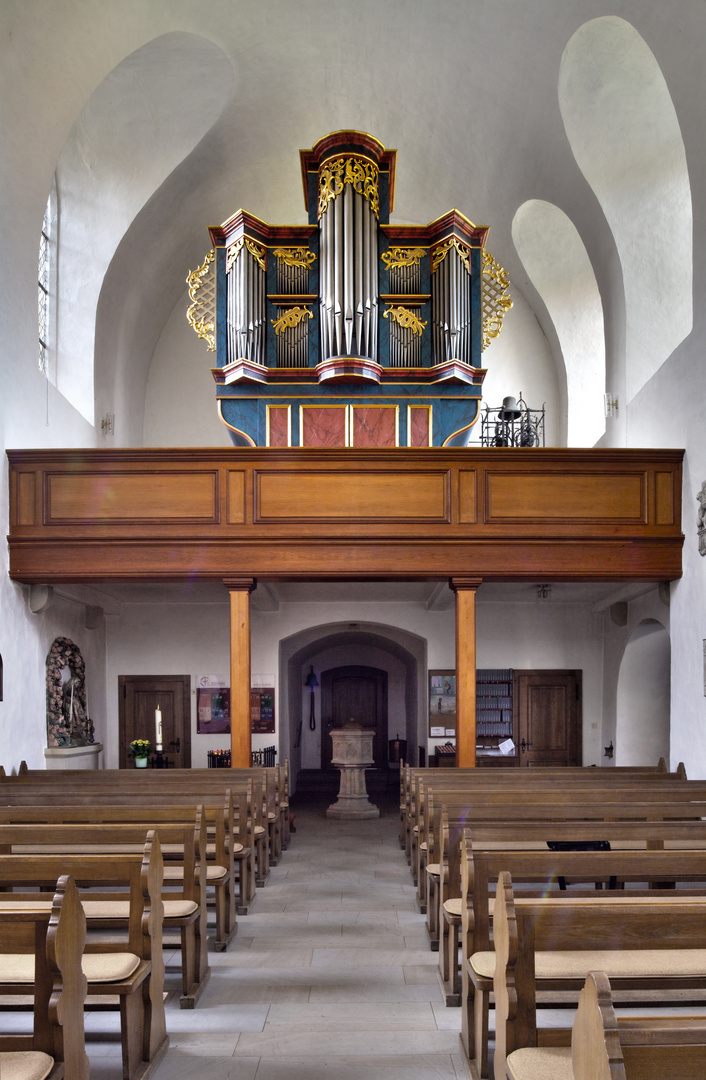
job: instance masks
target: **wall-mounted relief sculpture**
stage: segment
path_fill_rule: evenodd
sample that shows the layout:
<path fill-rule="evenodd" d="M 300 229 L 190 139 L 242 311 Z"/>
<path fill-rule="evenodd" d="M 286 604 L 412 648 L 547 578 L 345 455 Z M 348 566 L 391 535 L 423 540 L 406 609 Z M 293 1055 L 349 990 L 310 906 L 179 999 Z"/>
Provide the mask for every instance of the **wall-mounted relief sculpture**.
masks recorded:
<path fill-rule="evenodd" d="M 94 743 L 94 728 L 87 711 L 85 679 L 85 664 L 79 648 L 69 638 L 59 637 L 54 640 L 46 659 L 46 701 L 47 747 L 78 747 L 87 746 Z"/>
<path fill-rule="evenodd" d="M 704 481 L 697 496 L 697 500 L 699 503 L 699 509 L 697 515 L 697 527 L 699 550 L 700 555 L 706 555 L 706 481 Z"/>

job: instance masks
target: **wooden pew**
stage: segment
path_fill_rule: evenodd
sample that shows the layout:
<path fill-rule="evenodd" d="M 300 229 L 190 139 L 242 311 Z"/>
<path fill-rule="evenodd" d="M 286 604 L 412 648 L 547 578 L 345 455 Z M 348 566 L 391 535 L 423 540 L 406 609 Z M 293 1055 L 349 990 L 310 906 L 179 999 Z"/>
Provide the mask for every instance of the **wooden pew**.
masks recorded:
<path fill-rule="evenodd" d="M 204 845 L 205 841 L 205 821 L 199 813 L 193 822 L 185 823 L 163 823 L 159 833 L 166 844 L 178 844 L 183 850 L 183 872 L 169 881 L 165 881 L 160 847 L 160 890 L 164 927 L 180 932 L 181 945 L 182 989 L 181 1008 L 194 1008 L 211 975 L 208 957 Z M 23 856 L 38 863 L 34 878 L 39 879 L 47 866 L 59 866 L 61 861 L 84 855 L 93 857 L 98 871 L 101 858 L 108 861 L 135 858 L 143 849 L 145 837 L 153 827 L 148 823 L 128 823 L 0 825 L 0 851 L 17 858 Z M 132 909 L 126 907 L 107 918 L 107 923 L 125 924 Z M 90 925 L 100 917 L 89 909 Z M 163 968 L 160 948 L 160 964 Z"/>
<path fill-rule="evenodd" d="M 6 956 L 26 949 L 34 954 L 33 1013 L 33 1035 L 0 1035 L 0 1077 L 13 1067 L 20 1067 L 27 1080 L 46 1075 L 46 1080 L 89 1080 L 89 1064 L 85 1049 L 84 1024 L 84 1004 L 86 996 L 86 980 L 82 970 L 82 960 L 86 937 L 86 920 L 73 878 L 63 875 L 56 882 L 53 900 L 43 905 L 41 910 L 29 910 L 22 905 L 14 906 L 7 902 L 0 905 L 0 952 Z M 15 991 L 13 984 L 0 982 L 0 994 Z"/>
<path fill-rule="evenodd" d="M 465 894 L 469 939 L 466 945 L 469 954 L 465 964 L 462 1009 L 462 1042 L 470 1061 L 474 1061 L 480 1075 L 487 1075 L 488 1010 L 494 963 L 490 930 L 491 916 L 490 889 L 501 868 L 510 871 L 515 882 L 556 893 L 558 875 L 579 876 L 581 880 L 614 876 L 624 882 L 698 882 L 699 891 L 706 892 L 706 848 L 694 851 L 672 851 L 628 850 L 604 852 L 498 851 L 471 851 L 469 836 L 464 836 Z M 641 896 L 650 895 L 643 888 Z"/>
<path fill-rule="evenodd" d="M 223 769 L 145 770 L 127 769 L 83 770 L 28 770 L 22 763 L 17 777 L 0 779 L 0 801 L 5 787 L 16 788 L 18 783 L 39 783 L 44 787 L 50 786 L 57 787 L 68 786 L 74 791 L 115 783 L 120 788 L 141 791 L 148 788 L 155 790 L 163 788 L 173 794 L 186 788 L 196 792 L 223 791 L 229 786 L 234 792 L 252 785 L 258 885 L 264 885 L 269 874 L 270 860 L 274 866 L 281 854 L 282 820 L 286 813 L 288 826 L 288 796 L 285 792 L 285 771 L 280 766 Z"/>
<path fill-rule="evenodd" d="M 453 803 L 444 803 L 440 809 L 433 805 L 434 832 L 439 838 L 433 849 L 440 865 L 435 885 L 430 880 L 430 901 L 427 906 L 427 927 L 432 945 L 434 932 L 438 934 L 439 973 L 446 1004 L 452 1006 L 461 1005 L 461 966 L 457 955 L 462 925 L 462 864 L 461 847 L 463 835 L 469 826 L 505 826 L 505 844 L 511 849 L 515 823 L 524 812 L 523 826 L 527 828 L 530 820 L 536 825 L 535 836 L 548 838 L 558 817 L 556 804 L 539 804 L 534 805 L 509 803 L 503 808 L 478 806 L 470 814 L 464 805 L 457 814 Z M 575 822 L 593 821 L 593 839 L 602 838 L 603 821 L 618 822 L 625 819 L 649 823 L 682 818 L 684 810 L 660 803 L 611 803 L 592 802 L 563 805 L 560 809 L 560 821 L 566 825 Z M 706 846 L 706 820 L 702 832 Z M 546 849 L 545 839 L 536 842 Z M 703 810 L 706 818 L 706 803 Z"/>
<path fill-rule="evenodd" d="M 684 816 L 698 812 L 697 805 L 706 803 L 706 783 L 698 781 L 663 782 L 646 792 L 642 786 L 638 788 L 617 783 L 587 784 L 578 785 L 558 779 L 547 782 L 539 781 L 534 787 L 514 792 L 503 787 L 469 792 L 466 788 L 443 790 L 432 788 L 424 793 L 424 811 L 419 828 L 417 879 L 417 895 L 421 910 L 426 911 L 427 895 L 427 876 L 425 870 L 427 863 L 439 861 L 429 858 L 429 850 L 433 848 L 433 837 L 429 835 L 434 826 L 433 805 L 457 806 L 460 814 L 467 816 L 478 811 L 481 806 L 498 807 L 498 813 L 507 814 L 507 807 L 513 802 L 518 806 L 530 807 L 542 804 L 570 807 L 576 801 L 588 803 L 593 800 L 597 807 L 606 802 L 616 805 L 623 801 L 627 806 L 641 800 L 672 807 L 682 803 L 685 807 Z M 664 814 L 678 814 L 674 809 L 665 809 Z M 518 817 L 526 816 L 528 811 L 521 809 Z"/>
<path fill-rule="evenodd" d="M 494 1073 L 496 1080 L 506 1079 L 506 1058 L 514 1049 L 538 1045 L 538 1041 L 562 1045 L 568 1035 L 565 1029 L 536 1029 L 537 980 L 541 978 L 542 989 L 575 990 L 583 986 L 589 970 L 605 970 L 614 988 L 650 990 L 663 995 L 676 989 L 706 989 L 706 897 L 671 896 L 667 897 L 603 895 L 577 898 L 564 894 L 559 898 L 514 898 L 511 875 L 504 870 L 499 875 L 494 908 L 495 969 L 493 980 L 496 1015 Z"/>
<path fill-rule="evenodd" d="M 246 913 L 252 902 L 254 890 L 253 861 L 253 845 L 237 843 L 233 834 L 234 817 L 244 822 L 243 840 L 249 841 L 246 793 L 240 793 L 234 798 L 228 788 L 225 795 L 205 796 L 200 802 L 194 797 L 176 803 L 176 797 L 120 792 L 92 793 L 90 800 L 84 795 L 82 803 L 74 804 L 71 792 L 55 796 L 49 809 L 48 801 L 43 800 L 37 804 L 21 799 L 21 806 L 0 806 L 0 823 L 40 823 L 45 821 L 82 823 L 139 822 L 147 828 L 172 823 L 188 823 L 195 820 L 197 812 L 203 813 L 210 836 L 206 846 L 206 869 L 207 885 L 214 888 L 216 919 L 215 951 L 224 951 L 237 931 L 236 911 Z M 164 843 L 162 848 L 166 862 L 177 860 L 181 853 L 179 846 Z M 175 877 L 172 867 L 167 866 L 166 878 Z M 239 867 L 237 880 L 235 871 Z"/>
<path fill-rule="evenodd" d="M 597 776 L 610 784 L 618 778 L 621 783 L 644 783 L 648 773 L 650 780 L 660 781 L 664 779 L 687 780 L 686 771 L 682 762 L 673 773 L 668 771 L 665 762 L 662 757 L 656 767 L 541 767 L 534 769 L 487 770 L 472 768 L 458 768 L 442 771 L 431 768 L 413 768 L 406 766 L 401 770 L 400 821 L 400 844 L 405 848 L 409 861 L 413 829 L 417 824 L 418 804 L 420 785 L 453 788 L 503 787 L 514 790 L 528 786 L 533 787 L 543 779 L 570 778 L 572 782 L 594 784 Z"/>
<path fill-rule="evenodd" d="M 241 843 L 249 853 L 246 857 L 241 850 L 233 849 L 237 867 L 247 876 L 247 900 L 241 897 L 240 907 L 250 906 L 254 899 L 255 884 L 263 886 L 269 874 L 269 847 L 267 819 L 264 815 L 266 798 L 275 799 L 274 788 L 265 796 L 265 770 L 205 770 L 111 770 L 87 771 L 76 770 L 28 771 L 21 776 L 0 782 L 0 805 L 18 805 L 53 804 L 57 799 L 90 805 L 96 797 L 111 802 L 129 798 L 149 803 L 161 799 L 171 803 L 178 801 L 209 804 L 231 792 L 235 811 L 240 814 L 239 796 L 244 795 L 247 800 L 247 815 L 235 816 L 231 831 L 235 842 Z"/>
<path fill-rule="evenodd" d="M 151 833 L 145 841 L 143 854 L 88 854 L 0 855 L 0 878 L 5 886 L 24 891 L 1 894 L 0 912 L 5 904 L 11 909 L 24 904 L 28 910 L 38 910 L 47 905 L 39 893 L 28 890 L 45 888 L 59 867 L 64 866 L 82 889 L 98 887 L 101 899 L 97 901 L 82 898 L 84 910 L 92 904 L 125 903 L 129 909 L 126 917 L 127 933 L 114 940 L 94 942 L 87 938 L 82 963 L 89 998 L 105 1001 L 118 996 L 121 1021 L 121 1040 L 124 1080 L 142 1080 L 150 1075 L 168 1048 L 164 1007 L 164 967 L 162 955 L 162 863 L 158 837 Z M 19 955 L 13 959 L 13 977 L 5 979 L 1 991 L 17 995 L 31 993 L 35 976 L 34 957 Z M 97 922 L 114 926 L 117 919 L 102 917 Z M 120 900 L 115 901 L 114 887 L 120 888 Z"/>
<path fill-rule="evenodd" d="M 613 1005 L 610 982 L 605 972 L 590 972 L 580 995 L 569 1047 L 529 1047 L 513 1051 L 505 1061 L 508 1080 L 535 1080 L 539 1077 L 550 1075 L 556 1080 L 701 1080 L 706 1074 L 706 1020 L 702 1017 L 634 1018 L 617 1020 Z"/>

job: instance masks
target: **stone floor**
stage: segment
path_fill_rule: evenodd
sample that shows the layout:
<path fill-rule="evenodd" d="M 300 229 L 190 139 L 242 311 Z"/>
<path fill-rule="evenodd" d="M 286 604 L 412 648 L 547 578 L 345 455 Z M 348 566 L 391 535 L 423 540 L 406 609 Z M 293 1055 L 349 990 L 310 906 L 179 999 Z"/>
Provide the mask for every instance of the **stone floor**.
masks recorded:
<path fill-rule="evenodd" d="M 398 811 L 393 793 L 374 799 L 382 806 L 380 819 L 349 822 L 326 819 L 327 798 L 310 796 L 297 810 L 295 835 L 249 915 L 238 918 L 238 934 L 225 954 L 211 952 L 212 978 L 194 1011 L 179 1009 L 180 975 L 177 955 L 166 953 L 170 1049 L 153 1074 L 155 1080 L 346 1080 L 467 1080 L 459 1049 L 460 1009 L 445 1008 L 437 977 L 438 954 L 429 950 L 424 918 L 418 912 L 408 865 L 398 843 Z M 86 1033 L 92 1080 L 119 1080 L 121 1074 L 118 1015 L 94 1012 L 87 1014 Z M 553 1011 L 543 1022 L 571 1025 L 572 1011 Z"/>
<path fill-rule="evenodd" d="M 193 1013 L 179 1010 L 176 981 L 166 1008 L 171 1048 L 154 1075 L 156 1080 L 278 1080 L 398 1080 L 455 1080 L 466 1075 L 458 1049 L 460 1011 L 444 1008 L 437 978 L 437 954 L 430 953 L 423 916 L 418 913 L 408 867 L 397 841 L 398 812 L 393 798 L 382 800 L 381 819 L 352 822 L 331 821 L 325 817 L 325 800 L 297 808 L 296 833 L 249 915 L 239 918 L 238 935 L 226 953 L 211 955 L 213 971 L 210 983 Z"/>

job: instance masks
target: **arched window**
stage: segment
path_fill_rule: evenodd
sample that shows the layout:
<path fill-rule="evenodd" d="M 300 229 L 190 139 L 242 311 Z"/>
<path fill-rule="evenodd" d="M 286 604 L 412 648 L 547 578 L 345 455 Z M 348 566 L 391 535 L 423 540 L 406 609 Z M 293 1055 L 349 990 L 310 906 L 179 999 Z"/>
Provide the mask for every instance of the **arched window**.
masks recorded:
<path fill-rule="evenodd" d="M 38 263 L 38 360 L 40 372 L 55 382 L 54 371 L 56 307 L 57 241 L 57 206 L 56 179 L 54 178 L 45 209 L 40 237 Z"/>

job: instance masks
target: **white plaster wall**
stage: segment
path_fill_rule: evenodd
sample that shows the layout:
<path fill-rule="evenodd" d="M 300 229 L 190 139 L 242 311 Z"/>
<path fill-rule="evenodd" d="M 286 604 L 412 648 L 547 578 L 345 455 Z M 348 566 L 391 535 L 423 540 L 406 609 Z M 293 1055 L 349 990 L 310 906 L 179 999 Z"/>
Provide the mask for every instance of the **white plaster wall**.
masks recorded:
<path fill-rule="evenodd" d="M 229 735 L 197 735 L 196 696 L 196 676 L 202 674 L 219 675 L 228 673 L 230 662 L 229 640 L 230 630 L 228 604 L 125 604 L 121 616 L 111 616 L 108 621 L 106 679 L 110 730 L 105 752 L 106 767 L 116 768 L 118 764 L 118 675 L 175 674 L 191 676 L 191 754 L 193 767 L 206 767 L 208 749 L 229 748 Z M 253 671 L 265 670 L 253 663 Z"/>
<path fill-rule="evenodd" d="M 669 761 L 670 739 L 670 645 L 668 632 L 662 624 L 653 620 L 640 622 L 629 640 L 622 659 L 617 690 L 617 726 L 614 758 L 617 766 L 653 765 L 662 758 Z"/>
<path fill-rule="evenodd" d="M 192 764 L 205 766 L 208 750 L 227 745 L 227 736 L 196 734 L 195 675 L 229 672 L 229 613 L 228 604 L 187 604 L 124 604 L 122 615 L 109 618 L 107 636 L 107 708 L 106 765 L 113 768 L 117 762 L 118 705 L 117 675 L 150 674 L 190 674 L 192 678 Z M 589 606 L 548 602 L 519 604 L 478 603 L 478 667 L 574 668 L 583 670 L 584 764 L 600 763 L 602 672 L 601 618 L 592 614 Z M 368 631 L 376 625 L 397 627 L 426 639 L 429 669 L 455 667 L 455 618 L 453 608 L 435 613 L 418 604 L 307 603 L 284 604 L 277 613 L 252 612 L 252 671 L 275 676 L 277 735 L 253 737 L 254 748 L 275 743 L 281 748 L 282 688 L 279 677 L 279 641 L 301 631 L 337 622 L 363 624 Z M 318 653 L 314 669 L 320 679 L 320 663 L 327 667 L 347 663 L 368 663 L 385 668 L 389 673 L 389 737 L 402 734 L 405 715 L 403 663 L 366 646 L 353 651 L 338 647 Z M 303 691 L 303 767 L 319 768 L 321 727 L 320 691 L 316 692 L 317 732 L 308 732 L 308 692 Z M 420 704 L 420 714 L 426 720 L 426 694 Z M 426 740 L 431 753 L 439 740 Z"/>
<path fill-rule="evenodd" d="M 548 600 L 527 603 L 477 603 L 477 664 L 478 668 L 549 669 L 578 669 L 583 671 L 583 765 L 600 764 L 600 743 L 602 708 L 602 654 L 601 619 L 593 614 L 590 605 L 559 603 Z"/>
<path fill-rule="evenodd" d="M 232 446 L 228 430 L 218 417 L 215 385 L 211 372 L 216 363 L 215 353 L 208 352 L 205 342 L 199 339 L 187 322 L 186 313 L 189 303 L 187 289 L 172 311 L 156 347 L 149 370 L 146 389 L 144 415 L 144 446 Z M 204 257 L 208 249 L 207 236 L 204 241 Z"/>
<path fill-rule="evenodd" d="M 521 392 L 528 406 L 533 409 L 540 409 L 546 404 L 545 437 L 546 446 L 564 445 L 562 395 L 554 358 L 550 347 L 533 311 L 519 288 L 511 285 L 510 294 L 513 300 L 513 307 L 505 316 L 501 333 L 482 354 L 482 365 L 488 370 L 482 388 L 483 403 L 493 408 L 499 406 L 507 395 L 518 397 Z M 473 429 L 472 444 L 480 441 L 480 422 Z"/>
<path fill-rule="evenodd" d="M 47 744 L 46 728 L 45 667 L 46 657 L 56 637 L 67 637 L 77 645 L 85 661 L 86 687 L 89 711 L 95 726 L 95 741 L 104 743 L 108 727 L 106 711 L 105 674 L 105 622 L 95 630 L 85 629 L 85 607 L 55 596 L 44 611 L 33 615 L 27 603 L 29 587 L 14 585 L 5 579 L 12 595 L 13 617 L 11 625 L 3 617 L 0 635 L 4 677 L 4 700 L 0 704 L 0 728 L 4 748 L 0 760 L 8 773 L 15 771 L 24 759 L 30 768 L 42 769 L 46 766 L 43 751 Z"/>

